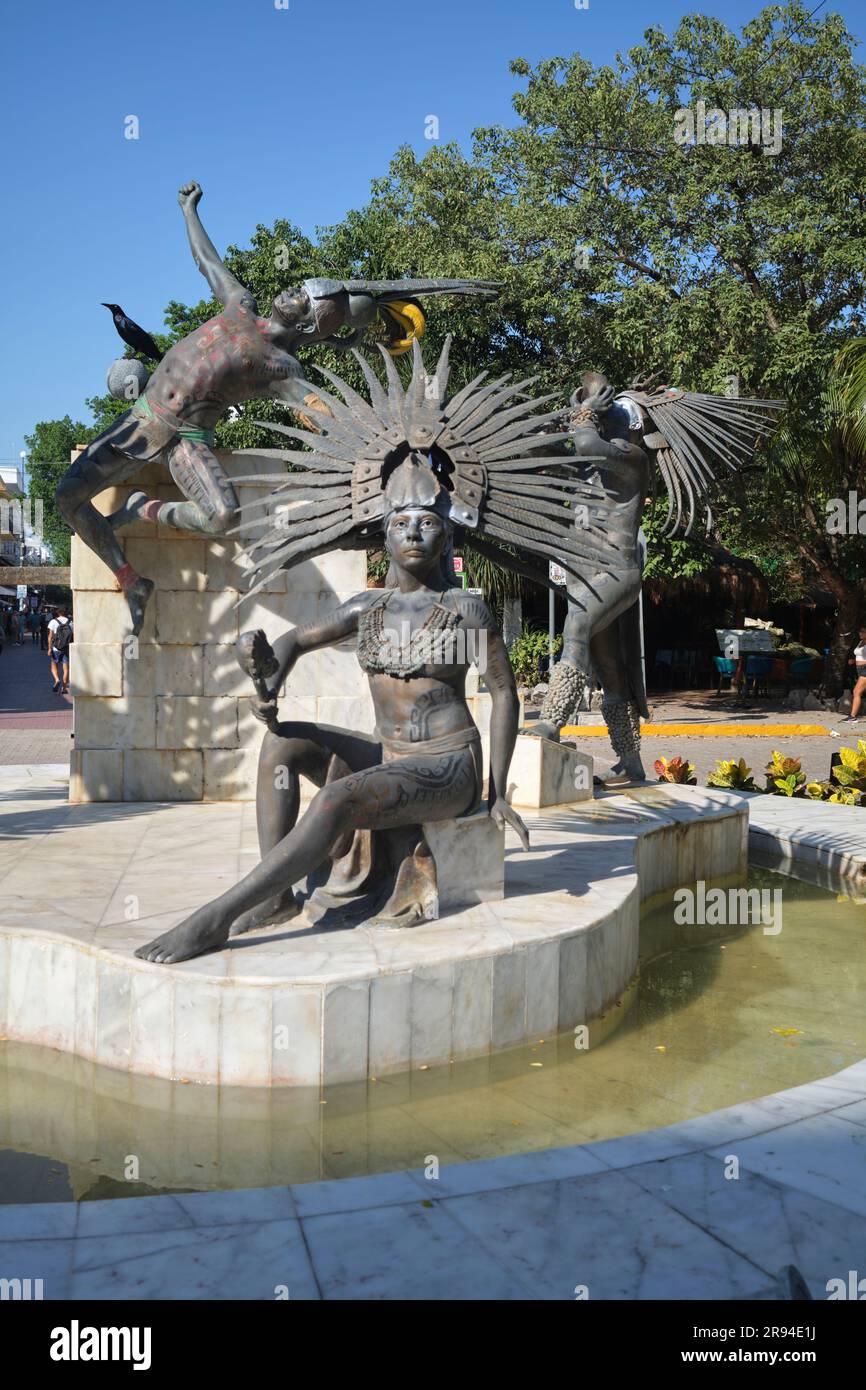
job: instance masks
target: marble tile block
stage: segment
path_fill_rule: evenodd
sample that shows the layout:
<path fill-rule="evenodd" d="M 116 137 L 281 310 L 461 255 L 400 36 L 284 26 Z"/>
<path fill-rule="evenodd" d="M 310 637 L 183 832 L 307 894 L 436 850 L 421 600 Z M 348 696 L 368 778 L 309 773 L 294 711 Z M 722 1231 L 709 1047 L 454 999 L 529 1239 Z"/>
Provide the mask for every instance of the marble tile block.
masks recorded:
<path fill-rule="evenodd" d="M 558 1029 L 564 1030 L 588 1019 L 587 1002 L 587 964 L 588 946 L 586 934 L 579 934 L 562 941 L 560 948 Z"/>
<path fill-rule="evenodd" d="M 220 1010 L 223 991 L 216 985 L 197 978 L 178 975 L 174 983 L 174 1004 L 172 1073 L 173 1078 L 194 1081 L 219 1081 L 220 1037 Z"/>
<path fill-rule="evenodd" d="M 492 1043 L 494 1049 L 516 1045 L 526 1038 L 526 950 L 516 950 L 496 956 L 493 960 Z"/>
<path fill-rule="evenodd" d="M 452 1019 L 454 991 L 454 965 L 420 967 L 412 975 L 411 1019 L 412 1033 L 412 1067 L 447 1062 L 452 1055 L 453 1037 Z"/>
<path fill-rule="evenodd" d="M 328 695 L 319 695 L 317 702 L 317 722 L 335 725 L 341 728 L 372 735 L 375 728 L 375 718 L 371 698 L 366 693 L 360 696 Z"/>
<path fill-rule="evenodd" d="M 526 948 L 526 1035 L 528 1039 L 540 1036 L 547 1036 L 556 1031 L 558 1020 L 558 1009 L 560 950 L 557 941 Z"/>
<path fill-rule="evenodd" d="M 493 956 L 464 960 L 460 970 L 455 972 L 452 1021 L 453 1030 L 452 1043 L 454 1057 L 465 1057 L 484 1054 L 490 1051 L 492 1028 L 493 994 Z"/>
<path fill-rule="evenodd" d="M 203 794 L 203 753 L 199 750 L 126 750 L 123 755 L 123 800 L 128 801 L 201 801 Z"/>
<path fill-rule="evenodd" d="M 204 689 L 204 655 L 209 649 L 199 645 L 175 645 L 146 643 L 136 646 L 126 642 L 123 647 L 124 654 L 123 667 L 124 693 L 131 695 L 194 696 L 211 693 Z"/>
<path fill-rule="evenodd" d="M 237 660 L 235 644 L 226 643 L 213 643 L 203 649 L 204 656 L 203 687 L 201 693 L 207 696 L 229 695 L 249 698 L 253 693 L 253 687 L 250 678 L 241 668 Z"/>
<path fill-rule="evenodd" d="M 70 559 L 71 585 L 75 592 L 90 590 L 119 592 L 119 586 L 108 566 L 74 534 L 71 540 Z M 78 620 L 77 607 L 76 602 L 76 625 Z"/>
<path fill-rule="evenodd" d="M 236 539 L 215 539 L 208 543 L 206 569 L 204 575 L 204 587 L 209 590 L 223 592 L 231 590 L 241 593 L 246 591 L 251 568 L 250 562 L 242 559 L 242 548 Z M 281 592 L 285 592 L 285 571 L 278 578 L 284 580 Z"/>
<path fill-rule="evenodd" d="M 132 538 L 125 543 L 125 551 L 128 563 L 132 564 L 136 571 L 152 580 L 161 591 L 203 591 L 205 587 L 207 558 L 205 539 L 194 539 L 175 540 L 155 536 L 147 539 Z"/>
<path fill-rule="evenodd" d="M 131 1011 L 132 973 L 109 960 L 98 959 L 96 970 L 96 1059 L 103 1065 L 123 1070 L 129 1070 L 132 1050 L 131 1039 Z"/>
<path fill-rule="evenodd" d="M 130 1034 L 131 1066 L 136 1070 L 159 1076 L 171 1075 L 173 1056 L 173 1013 L 174 979 L 170 974 L 137 968 L 130 973 Z"/>
<path fill-rule="evenodd" d="M 479 903 L 500 900 L 504 895 L 504 832 L 498 828 L 484 810 L 473 815 L 445 821 L 423 823 L 423 832 L 436 864 L 440 915 Z"/>
<path fill-rule="evenodd" d="M 96 749 L 153 749 L 156 745 L 156 701 L 154 696 L 91 697 L 78 697 L 75 702 L 74 713 L 75 746 L 77 751 Z"/>
<path fill-rule="evenodd" d="M 158 590 L 151 601 L 148 611 L 155 605 L 156 611 L 156 636 L 160 643 L 187 645 L 234 642 L 238 635 L 238 611 L 235 606 L 236 595 L 231 591 L 223 593 L 199 593 L 170 590 Z"/>
<path fill-rule="evenodd" d="M 75 641 L 73 648 L 74 659 L 70 659 L 70 689 L 73 696 L 103 696 L 118 697 L 123 694 L 123 669 L 122 648 L 120 644 L 98 644 Z"/>
<path fill-rule="evenodd" d="M 322 1060 L 322 1081 L 325 1085 L 366 1079 L 368 1072 L 368 1048 L 370 997 L 369 981 L 327 987 L 324 996 Z"/>
<path fill-rule="evenodd" d="M 202 749 L 203 771 L 203 801 L 254 801 L 256 785 L 260 738 L 233 748 L 206 748 Z"/>
<path fill-rule="evenodd" d="M 228 696 L 178 696 L 166 695 L 156 701 L 156 746 L 161 749 L 186 749 L 237 748 L 239 744 L 236 698 Z"/>
<path fill-rule="evenodd" d="M 593 757 L 575 749 L 544 739 L 523 734 L 518 736 L 508 775 L 508 798 L 513 805 L 539 808 L 551 805 L 591 800 L 593 795 Z"/>
<path fill-rule="evenodd" d="M 412 976 L 408 973 L 381 976 L 371 981 L 369 1033 L 369 1075 L 376 1076 L 404 1069 L 407 1057 L 411 1056 L 411 1018 Z"/>
<path fill-rule="evenodd" d="M 272 1036 L 271 1085 L 319 1086 L 322 1075 L 322 1032 L 323 994 L 321 990 L 290 987 L 273 992 L 271 1015 Z"/>
<path fill-rule="evenodd" d="M 123 801 L 123 760 L 116 750 L 95 750 L 91 751 L 73 751 L 70 756 L 70 772 L 69 799 L 70 803 L 112 801 Z"/>
<path fill-rule="evenodd" d="M 230 995 L 224 991 L 222 1005 L 220 1039 L 220 1083 L 227 1086 L 242 1086 L 251 1084 L 271 1085 L 271 1061 L 273 1050 L 273 1033 L 271 1013 L 271 991 L 264 988 L 247 988 L 234 986 Z"/>
<path fill-rule="evenodd" d="M 336 550 L 327 555 L 313 558 L 293 568 L 289 575 L 289 586 L 292 591 L 326 592 L 332 594 L 345 594 L 361 592 L 367 585 L 365 553 L 354 550 Z"/>
<path fill-rule="evenodd" d="M 128 604 L 119 589 L 113 591 L 86 589 L 74 591 L 75 641 L 97 644 L 122 643 L 130 634 L 130 618 Z M 153 599 L 148 607 L 139 640 L 143 642 L 155 640 L 155 604 Z"/>

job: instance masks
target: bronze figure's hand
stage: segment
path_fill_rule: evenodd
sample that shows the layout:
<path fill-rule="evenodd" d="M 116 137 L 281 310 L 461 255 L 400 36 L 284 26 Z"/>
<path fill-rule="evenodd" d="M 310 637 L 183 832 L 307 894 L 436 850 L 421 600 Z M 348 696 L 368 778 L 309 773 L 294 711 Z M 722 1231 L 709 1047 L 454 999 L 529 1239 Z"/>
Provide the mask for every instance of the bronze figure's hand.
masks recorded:
<path fill-rule="evenodd" d="M 616 389 L 609 383 L 595 391 L 583 401 L 584 407 L 599 414 L 605 413 L 613 403 Z"/>
<path fill-rule="evenodd" d="M 489 811 L 490 817 L 498 827 L 503 828 L 510 826 L 517 834 L 524 849 L 528 851 L 530 847 L 529 832 L 523 820 L 504 798 L 498 797 Z"/>
<path fill-rule="evenodd" d="M 186 212 L 196 208 L 202 196 L 202 189 L 199 183 L 195 181 L 190 181 L 182 186 L 178 193 L 178 201 L 183 211 Z"/>
<path fill-rule="evenodd" d="M 257 695 L 249 697 L 249 703 L 254 716 L 268 727 L 272 732 L 276 730 L 277 722 L 277 695 L 271 695 L 267 699 Z"/>

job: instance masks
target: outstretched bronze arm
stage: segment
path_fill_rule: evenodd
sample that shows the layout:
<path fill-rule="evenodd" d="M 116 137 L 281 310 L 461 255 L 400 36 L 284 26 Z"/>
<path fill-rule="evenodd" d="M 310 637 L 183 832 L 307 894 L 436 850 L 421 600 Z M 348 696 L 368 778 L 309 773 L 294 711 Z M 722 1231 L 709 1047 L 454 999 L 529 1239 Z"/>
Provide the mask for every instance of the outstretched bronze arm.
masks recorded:
<path fill-rule="evenodd" d="M 178 201 L 183 212 L 191 251 L 197 266 L 206 279 L 214 295 L 225 305 L 231 300 L 246 295 L 253 302 L 253 296 L 228 270 L 203 227 L 196 209 L 202 196 L 201 186 L 194 180 L 180 187 Z"/>

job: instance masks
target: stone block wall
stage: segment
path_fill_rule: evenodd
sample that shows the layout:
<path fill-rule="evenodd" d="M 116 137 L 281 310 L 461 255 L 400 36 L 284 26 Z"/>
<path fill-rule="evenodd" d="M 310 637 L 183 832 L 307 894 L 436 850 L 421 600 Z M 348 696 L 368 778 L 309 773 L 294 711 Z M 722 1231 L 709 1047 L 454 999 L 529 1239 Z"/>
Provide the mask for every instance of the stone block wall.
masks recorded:
<path fill-rule="evenodd" d="M 126 601 L 110 571 L 75 536 L 72 549 L 71 580 L 74 596 L 75 641 L 71 653 L 71 687 L 74 698 L 74 743 L 70 782 L 70 801 L 243 800 L 254 798 L 256 764 L 263 730 L 246 703 L 253 686 L 235 662 L 234 644 L 240 632 L 261 627 L 272 641 L 290 626 L 306 623 L 366 587 L 365 553 L 339 550 L 276 577 L 268 589 L 237 604 L 246 591 L 237 538 L 213 540 L 142 522 L 119 533 L 129 563 L 156 583 L 139 640 L 131 639 Z M 372 733 L 372 705 L 352 645 L 304 656 L 288 679 L 281 703 L 281 716 L 306 718 Z M 181 498 L 162 464 L 148 464 L 125 486 L 107 490 L 95 502 L 105 515 L 117 509 L 134 488 L 166 501 Z M 232 476 L 274 472 L 271 460 L 220 458 Z M 237 487 L 242 504 L 266 493 L 262 485 L 246 484 Z"/>

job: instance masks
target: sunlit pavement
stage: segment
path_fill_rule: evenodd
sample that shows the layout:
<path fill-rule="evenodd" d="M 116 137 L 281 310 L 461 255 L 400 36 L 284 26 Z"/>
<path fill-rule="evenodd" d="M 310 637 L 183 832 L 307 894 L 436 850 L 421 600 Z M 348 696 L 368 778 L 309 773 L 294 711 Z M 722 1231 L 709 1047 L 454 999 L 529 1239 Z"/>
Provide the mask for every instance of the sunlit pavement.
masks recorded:
<path fill-rule="evenodd" d="M 30 642 L 29 635 L 22 645 L 6 642 L 0 657 L 0 765 L 43 763 L 68 763 L 72 728 L 72 698 L 53 691 L 50 664 L 47 653 Z"/>

